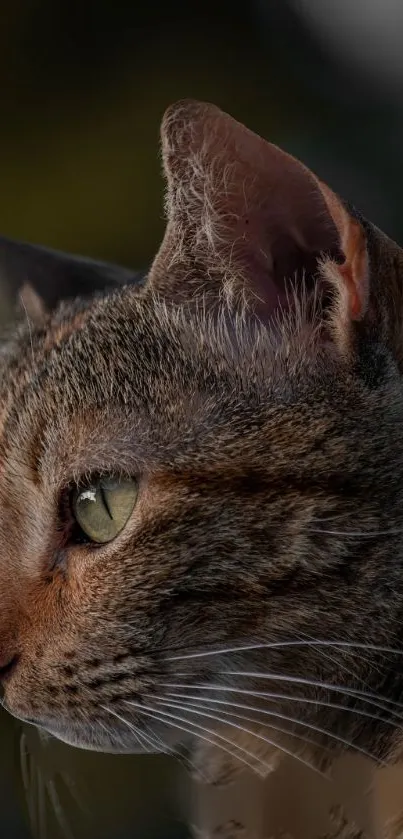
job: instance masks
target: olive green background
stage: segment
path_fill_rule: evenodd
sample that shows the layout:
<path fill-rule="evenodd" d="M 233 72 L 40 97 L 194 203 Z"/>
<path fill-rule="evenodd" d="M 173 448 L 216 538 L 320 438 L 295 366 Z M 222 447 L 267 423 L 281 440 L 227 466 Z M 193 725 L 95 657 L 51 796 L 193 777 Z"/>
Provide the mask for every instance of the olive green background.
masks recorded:
<path fill-rule="evenodd" d="M 15 0 L 1 4 L 0 49 L 0 232 L 5 235 L 142 268 L 148 264 L 163 234 L 163 186 L 159 153 L 159 123 L 165 107 L 176 99 L 189 96 L 213 101 L 260 133 L 304 159 L 321 176 L 393 236 L 403 240 L 403 215 L 401 210 L 403 117 L 400 90 L 384 89 L 323 48 L 304 21 L 285 0 L 243 3 L 138 3 L 128 0 L 36 0 Z M 178 839 L 185 836 L 190 797 L 187 778 L 174 759 L 155 757 L 112 757 L 82 752 L 40 737 L 35 730 L 0 715 L 0 791 L 1 837 L 128 839 Z"/>

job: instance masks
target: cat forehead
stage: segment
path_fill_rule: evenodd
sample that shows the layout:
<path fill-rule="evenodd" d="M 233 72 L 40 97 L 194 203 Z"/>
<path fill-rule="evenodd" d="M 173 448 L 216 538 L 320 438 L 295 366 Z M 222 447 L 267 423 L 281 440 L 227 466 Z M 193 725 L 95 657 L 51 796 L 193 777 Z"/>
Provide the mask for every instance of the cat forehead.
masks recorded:
<path fill-rule="evenodd" d="M 9 401 L 5 425 L 5 436 L 15 445 L 31 445 L 30 439 L 41 449 L 51 446 L 57 455 L 64 449 L 67 458 L 82 463 L 90 450 L 105 461 L 112 448 L 117 459 L 126 456 L 131 446 L 138 451 L 140 445 L 144 462 L 162 454 L 176 460 L 206 445 L 225 452 L 248 429 L 256 432 L 267 421 L 275 422 L 279 402 L 284 421 L 284 406 L 295 405 L 297 387 L 306 387 L 309 367 L 310 338 L 292 333 L 275 343 L 269 330 L 243 312 L 233 315 L 225 304 L 209 315 L 201 306 L 170 305 L 153 295 L 143 295 L 127 290 L 97 300 L 88 305 L 64 306 L 43 330 L 34 331 L 26 327 L 9 358 L 4 375 Z M 298 426 L 297 413 L 294 408 L 293 426 Z M 288 433 L 283 421 L 282 433 Z"/>
<path fill-rule="evenodd" d="M 215 384 L 222 389 L 226 382 L 231 389 L 248 390 L 256 386 L 262 394 L 276 378 L 284 384 L 310 354 L 314 340 L 314 329 L 297 331 L 283 327 L 282 336 L 262 325 L 246 308 L 234 311 L 225 300 L 212 311 L 204 309 L 203 302 L 173 305 L 153 294 L 143 295 L 128 290 L 101 298 L 88 304 L 63 305 L 43 328 L 34 330 L 28 322 L 22 330 L 17 340 L 7 347 L 2 360 L 2 380 L 14 395 L 15 402 L 38 397 L 44 398 L 51 388 L 53 395 L 58 389 L 61 402 L 67 393 L 69 400 L 90 402 L 92 398 L 121 395 L 122 388 L 127 402 L 129 387 L 133 399 L 154 399 L 161 388 L 193 390 L 198 387 L 214 390 Z"/>

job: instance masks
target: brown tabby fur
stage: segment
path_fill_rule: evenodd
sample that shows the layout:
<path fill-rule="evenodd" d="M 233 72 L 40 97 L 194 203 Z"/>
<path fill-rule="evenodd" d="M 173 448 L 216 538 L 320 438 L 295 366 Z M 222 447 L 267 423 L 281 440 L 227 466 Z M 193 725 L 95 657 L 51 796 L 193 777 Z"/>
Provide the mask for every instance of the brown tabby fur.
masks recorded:
<path fill-rule="evenodd" d="M 26 320 L 2 351 L 0 467 L 0 658 L 3 669 L 5 707 L 74 744 L 104 750 L 131 751 L 160 737 L 170 747 L 183 736 L 180 726 L 205 737 L 189 757 L 200 773 L 215 782 L 231 777 L 235 765 L 231 750 L 263 772 L 276 763 L 281 745 L 320 763 L 352 745 L 379 760 L 395 760 L 400 754 L 399 718 L 391 702 L 403 696 L 402 656 L 370 646 L 403 649 L 403 388 L 403 251 L 336 197 L 298 162 L 261 140 L 212 106 L 186 102 L 170 108 L 162 127 L 164 163 L 168 181 L 167 232 L 144 289 L 132 285 L 63 304 L 53 313 Z M 129 474 L 139 479 L 139 500 L 124 531 L 109 545 L 75 544 L 64 491 L 85 476 L 100 472 Z M 37 267 L 46 254 L 27 247 L 22 268 L 9 278 L 17 287 L 29 277 L 34 287 Z M 160 702 L 171 693 L 211 698 L 202 715 Z M 172 657 L 260 643 L 267 648 L 181 659 Z M 100 268 L 94 286 L 108 285 L 114 276 Z M 313 641 L 349 642 L 351 646 L 317 647 Z M 273 678 L 231 675 L 231 671 L 274 674 Z M 70 269 L 66 257 L 62 267 L 65 299 Z M 270 702 L 244 690 L 275 693 Z M 3 243 L 0 253 L 19 248 L 13 243 Z M 285 278 L 294 281 L 294 289 L 285 295 Z M 226 702 L 263 710 L 239 710 Z M 304 643 L 269 647 L 279 641 Z"/>

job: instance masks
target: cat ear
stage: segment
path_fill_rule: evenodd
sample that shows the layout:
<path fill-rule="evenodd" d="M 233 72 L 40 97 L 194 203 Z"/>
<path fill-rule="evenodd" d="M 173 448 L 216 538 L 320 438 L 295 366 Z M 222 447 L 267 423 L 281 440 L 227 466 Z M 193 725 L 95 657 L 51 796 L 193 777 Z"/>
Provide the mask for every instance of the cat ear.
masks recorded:
<path fill-rule="evenodd" d="M 149 274 L 149 285 L 161 293 L 177 300 L 189 299 L 196 291 L 218 296 L 223 283 L 235 291 L 242 289 L 257 301 L 256 307 L 261 318 L 267 319 L 290 306 L 288 280 L 304 282 L 304 288 L 320 283 L 332 290 L 338 301 L 338 328 L 343 329 L 348 321 L 362 319 L 368 302 L 368 271 L 365 235 L 360 223 L 352 217 L 337 196 L 299 161 L 262 139 L 213 105 L 184 100 L 170 107 L 164 117 L 161 130 L 163 162 L 167 181 L 167 226 L 164 240 Z"/>
<path fill-rule="evenodd" d="M 0 237 L 0 285 L 7 297 L 19 302 L 20 309 L 24 310 L 34 322 L 39 323 L 48 312 L 55 308 L 60 301 L 82 296 L 88 296 L 97 291 L 133 283 L 140 282 L 141 276 L 126 268 L 77 256 L 73 256 L 45 248 Z"/>

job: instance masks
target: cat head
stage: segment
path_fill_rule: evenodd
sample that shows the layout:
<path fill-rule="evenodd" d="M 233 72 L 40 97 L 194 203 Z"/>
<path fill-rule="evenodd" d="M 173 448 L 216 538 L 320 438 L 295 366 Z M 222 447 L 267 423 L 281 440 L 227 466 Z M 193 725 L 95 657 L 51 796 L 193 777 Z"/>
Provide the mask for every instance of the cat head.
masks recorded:
<path fill-rule="evenodd" d="M 90 283 L 99 293 L 68 301 L 88 275 L 89 264 L 5 242 L 0 252 L 2 272 L 16 288 L 24 286 L 25 317 L 15 337 L 3 347 L 0 412 L 0 656 L 5 708 L 78 746 L 118 751 L 166 747 L 191 733 L 210 742 L 216 722 L 227 721 L 226 749 L 235 752 L 236 713 L 271 726 L 270 741 L 281 742 L 281 731 L 336 751 L 350 743 L 378 758 L 396 749 L 398 721 L 392 703 L 403 691 L 399 653 L 403 596 L 401 520 L 403 511 L 402 252 L 298 161 L 258 137 L 212 105 L 184 101 L 169 109 L 162 124 L 162 148 L 167 187 L 167 225 L 164 239 L 142 288 L 130 285 L 133 275 L 90 263 Z M 112 279 L 118 287 L 99 292 Z"/>

